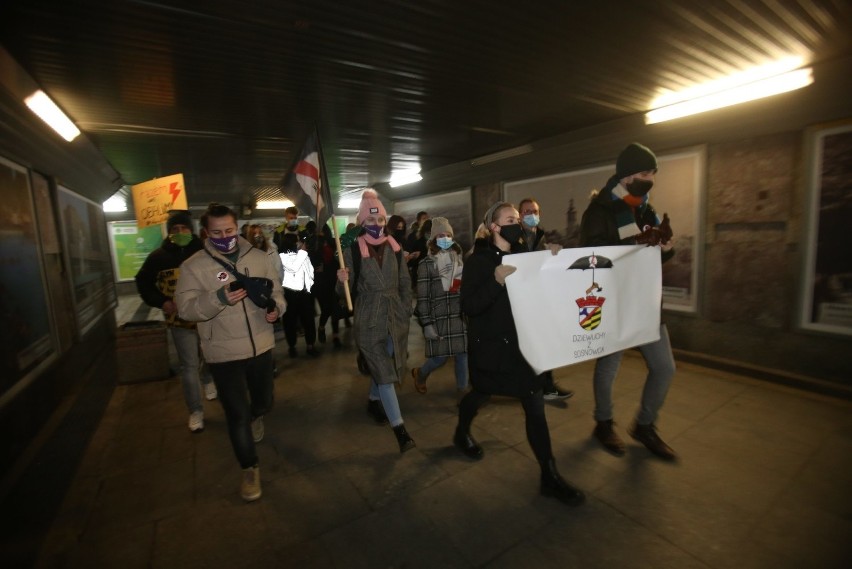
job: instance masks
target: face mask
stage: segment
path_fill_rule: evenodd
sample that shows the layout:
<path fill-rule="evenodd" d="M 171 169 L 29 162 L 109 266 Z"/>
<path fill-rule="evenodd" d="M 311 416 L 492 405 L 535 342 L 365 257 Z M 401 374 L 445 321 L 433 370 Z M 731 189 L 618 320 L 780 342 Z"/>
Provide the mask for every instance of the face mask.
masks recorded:
<path fill-rule="evenodd" d="M 382 236 L 384 227 L 377 225 L 365 225 L 364 228 L 367 234 L 376 240 Z"/>
<path fill-rule="evenodd" d="M 539 224 L 540 220 L 539 216 L 535 214 L 528 214 L 523 217 L 524 224 L 529 227 L 535 227 Z"/>
<path fill-rule="evenodd" d="M 523 228 L 518 224 L 500 226 L 500 236 L 511 245 L 514 245 L 520 243 L 523 236 Z"/>
<path fill-rule="evenodd" d="M 398 231 L 394 231 L 392 235 L 397 242 L 399 243 L 403 243 L 405 239 L 405 231 L 403 230 L 396 230 Z"/>
<path fill-rule="evenodd" d="M 440 237 L 436 239 L 436 244 L 440 249 L 445 250 L 451 248 L 454 242 L 452 238 L 446 237 Z"/>
<path fill-rule="evenodd" d="M 263 247 L 265 239 L 262 235 L 258 235 L 258 236 L 253 237 L 253 243 L 256 247 L 261 248 Z"/>
<path fill-rule="evenodd" d="M 296 230 L 298 227 L 298 220 L 289 220 L 286 225 L 288 229 L 292 230 Z"/>
<path fill-rule="evenodd" d="M 181 247 L 187 246 L 191 241 L 193 236 L 189 233 L 175 233 L 169 235 L 169 239 L 172 243 Z"/>
<path fill-rule="evenodd" d="M 237 236 L 230 236 L 232 237 L 217 238 L 211 237 L 207 237 L 216 250 L 222 253 L 228 253 L 232 251 L 236 248 L 237 242 Z"/>
<path fill-rule="evenodd" d="M 627 185 L 626 188 L 630 195 L 637 197 L 643 197 L 650 191 L 653 186 L 653 181 L 640 179 L 635 179 Z"/>

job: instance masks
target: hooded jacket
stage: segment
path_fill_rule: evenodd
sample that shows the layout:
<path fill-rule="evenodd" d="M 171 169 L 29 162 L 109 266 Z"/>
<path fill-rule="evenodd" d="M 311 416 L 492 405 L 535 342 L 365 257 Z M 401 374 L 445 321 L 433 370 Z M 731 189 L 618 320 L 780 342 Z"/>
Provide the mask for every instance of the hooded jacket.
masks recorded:
<path fill-rule="evenodd" d="M 182 247 L 172 242 L 168 237 L 164 239 L 160 247 L 149 254 L 143 263 L 135 277 L 136 288 L 142 299 L 147 305 L 161 309 L 166 302 L 174 299 L 175 291 L 180 274 L 180 265 L 191 256 L 202 249 L 202 241 L 194 234 L 189 244 Z M 195 327 L 194 323 L 182 319 L 180 315 L 172 320 L 166 319 L 166 325 L 191 328 Z"/>
<path fill-rule="evenodd" d="M 234 281 L 234 277 L 212 256 L 234 265 L 208 242 L 204 241 L 204 248 L 184 262 L 175 297 L 179 312 L 183 318 L 196 321 L 204 357 L 208 363 L 219 363 L 247 359 L 263 354 L 274 347 L 273 324 L 266 321 L 266 309 L 257 306 L 247 298 L 232 306 L 222 302 L 218 294 L 219 290 Z M 239 255 L 234 269 L 249 276 L 269 278 L 273 283 L 272 297 L 280 315 L 286 307 L 277 272 L 266 252 L 253 247 L 245 238 L 238 237 Z"/>
<path fill-rule="evenodd" d="M 310 292 L 314 282 L 314 270 L 308 252 L 304 250 L 299 250 L 295 252 L 288 252 L 280 253 L 280 260 L 284 270 L 283 284 L 284 288 L 299 291 L 305 290 Z"/>

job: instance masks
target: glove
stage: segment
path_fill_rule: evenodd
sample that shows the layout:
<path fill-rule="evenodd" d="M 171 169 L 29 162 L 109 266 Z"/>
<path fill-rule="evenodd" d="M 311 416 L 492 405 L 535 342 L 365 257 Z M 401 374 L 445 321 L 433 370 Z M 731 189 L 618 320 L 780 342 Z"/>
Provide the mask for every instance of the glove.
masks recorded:
<path fill-rule="evenodd" d="M 505 285 L 505 281 L 507 276 L 513 273 L 517 270 L 515 266 L 509 265 L 500 265 L 495 268 L 495 273 L 494 271 L 496 281 L 501 285 Z"/>
<path fill-rule="evenodd" d="M 433 324 L 428 324 L 423 329 L 424 337 L 429 340 L 437 340 L 440 338 Z"/>
<path fill-rule="evenodd" d="M 671 239 L 673 235 L 668 215 L 664 213 L 663 219 L 658 227 L 653 227 L 647 226 L 643 229 L 642 233 L 635 238 L 636 244 L 645 244 L 648 246 L 654 246 L 668 243 Z"/>

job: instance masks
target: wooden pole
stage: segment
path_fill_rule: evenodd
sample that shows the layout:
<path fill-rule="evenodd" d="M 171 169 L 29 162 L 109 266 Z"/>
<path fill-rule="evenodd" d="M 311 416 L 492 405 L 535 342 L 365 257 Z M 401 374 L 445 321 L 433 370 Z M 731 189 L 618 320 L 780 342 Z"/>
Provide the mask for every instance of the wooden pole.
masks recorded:
<path fill-rule="evenodd" d="M 332 227 L 334 234 L 339 262 L 339 266 L 342 270 L 346 268 L 345 261 L 339 235 L 337 229 L 335 216 L 332 213 L 331 217 Z M 347 279 L 343 284 L 348 311 L 351 313 L 354 311 L 349 286 Z"/>

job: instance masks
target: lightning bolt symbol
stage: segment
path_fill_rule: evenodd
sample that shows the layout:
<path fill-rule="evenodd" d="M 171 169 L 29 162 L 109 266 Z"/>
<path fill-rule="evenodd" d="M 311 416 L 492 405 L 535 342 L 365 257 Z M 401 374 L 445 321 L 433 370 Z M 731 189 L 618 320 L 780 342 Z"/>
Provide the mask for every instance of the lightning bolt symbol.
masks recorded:
<path fill-rule="evenodd" d="M 176 186 L 178 186 L 178 182 L 174 182 L 170 184 L 169 191 L 172 197 L 172 199 L 171 203 L 174 204 L 180 192 L 180 189 Z"/>

